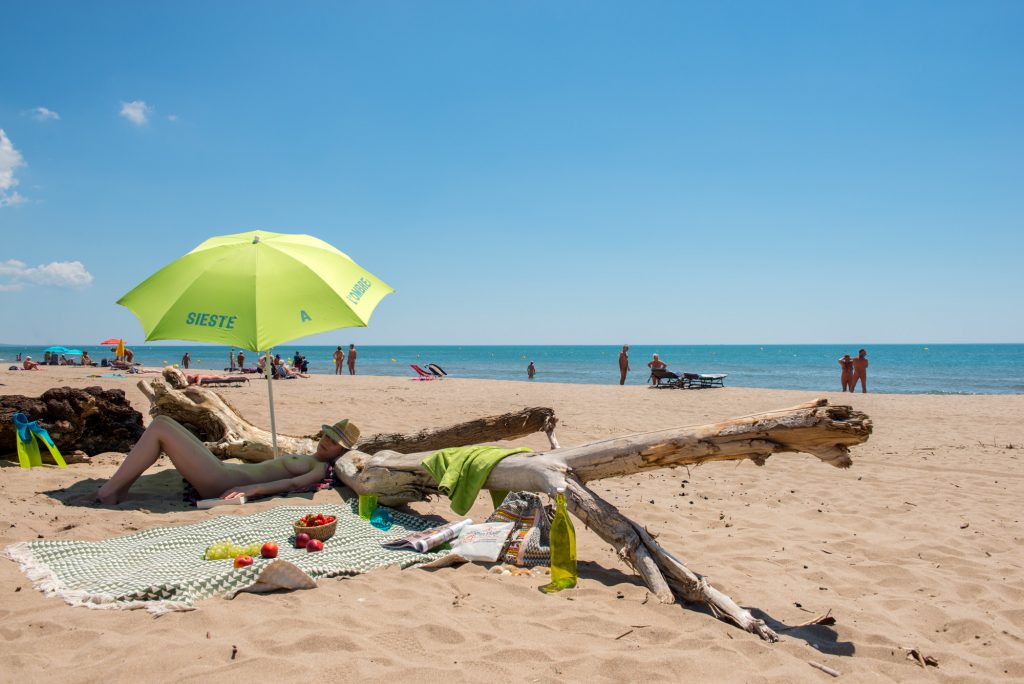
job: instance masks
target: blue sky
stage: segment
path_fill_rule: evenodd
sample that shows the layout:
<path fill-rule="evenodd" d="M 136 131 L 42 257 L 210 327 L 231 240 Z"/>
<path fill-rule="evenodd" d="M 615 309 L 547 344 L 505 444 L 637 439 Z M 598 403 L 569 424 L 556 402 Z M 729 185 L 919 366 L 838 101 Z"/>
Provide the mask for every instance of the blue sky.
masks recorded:
<path fill-rule="evenodd" d="M 616 3 L 587 2 L 175 3 L 7 3 L 0 33 L 0 343 L 85 344 L 118 334 L 137 344 L 144 336 L 132 314 L 113 303 L 138 282 L 210 236 L 254 229 L 311 233 L 337 246 L 398 290 L 379 306 L 369 328 L 318 335 L 305 344 L 723 343 L 1023 341 L 1024 163 L 1024 3 L 930 2 Z"/>

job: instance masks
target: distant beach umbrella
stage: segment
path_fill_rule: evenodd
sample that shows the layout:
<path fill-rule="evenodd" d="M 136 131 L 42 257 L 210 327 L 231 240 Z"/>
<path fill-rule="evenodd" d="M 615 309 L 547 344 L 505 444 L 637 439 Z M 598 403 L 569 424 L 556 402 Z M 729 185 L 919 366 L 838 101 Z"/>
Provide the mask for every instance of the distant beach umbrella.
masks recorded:
<path fill-rule="evenodd" d="M 395 290 L 328 243 L 308 235 L 252 231 L 208 239 L 187 254 L 158 271 L 117 301 L 131 310 L 141 322 L 148 340 L 171 339 L 218 343 L 269 354 L 271 348 L 297 338 L 340 328 L 366 326 L 378 303 Z M 274 451 L 276 456 L 276 434 L 270 365 L 266 364 Z"/>
<path fill-rule="evenodd" d="M 121 338 L 109 338 L 98 344 L 102 345 L 116 345 L 122 342 Z"/>

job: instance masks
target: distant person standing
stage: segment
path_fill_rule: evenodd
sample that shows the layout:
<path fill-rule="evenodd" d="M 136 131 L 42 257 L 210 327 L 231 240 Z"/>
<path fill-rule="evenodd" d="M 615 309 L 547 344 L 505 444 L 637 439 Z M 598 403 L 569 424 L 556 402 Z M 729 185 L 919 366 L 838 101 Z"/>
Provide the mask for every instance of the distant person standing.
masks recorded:
<path fill-rule="evenodd" d="M 354 344 L 350 344 L 347 363 L 350 376 L 356 374 L 355 367 L 357 352 Z"/>
<path fill-rule="evenodd" d="M 244 362 L 245 356 L 243 350 L 239 350 L 237 357 L 237 363 L 239 370 L 244 369 Z"/>
<path fill-rule="evenodd" d="M 533 361 L 530 361 L 527 370 L 528 378 L 533 379 L 536 373 L 536 369 Z"/>
<path fill-rule="evenodd" d="M 181 360 L 181 364 L 184 369 L 188 369 L 190 365 L 190 356 L 189 352 L 185 352 Z"/>
<path fill-rule="evenodd" d="M 91 366 L 92 362 L 87 351 L 83 351 L 82 358 L 82 366 Z"/>
<path fill-rule="evenodd" d="M 133 362 L 134 354 L 131 349 L 125 348 L 125 361 L 130 364 Z"/>
<path fill-rule="evenodd" d="M 853 372 L 854 364 L 849 354 L 847 354 L 838 360 L 838 362 L 841 367 L 841 391 L 844 392 L 848 391 L 853 392 Z"/>
<path fill-rule="evenodd" d="M 630 370 L 629 365 L 628 354 L 629 346 L 624 344 L 622 350 L 620 353 L 618 358 L 620 374 L 620 385 L 624 385 L 628 371 Z"/>
<path fill-rule="evenodd" d="M 229 353 L 229 371 L 234 371 L 235 369 L 236 363 L 234 350 L 232 347 Z"/>
<path fill-rule="evenodd" d="M 659 359 L 658 354 L 653 354 L 652 359 L 647 365 L 652 370 L 652 376 L 651 378 L 653 385 L 658 386 L 660 383 L 660 378 L 656 377 L 653 372 L 655 370 L 661 370 L 667 368 L 667 364 Z"/>
<path fill-rule="evenodd" d="M 853 370 L 853 374 L 849 392 L 854 392 L 858 381 L 861 383 L 862 393 L 866 393 L 866 374 L 869 363 L 866 356 L 867 352 L 863 348 L 858 351 L 858 357 L 852 360 Z"/>
<path fill-rule="evenodd" d="M 343 372 L 345 355 L 340 345 L 338 345 L 333 355 L 333 357 L 335 364 L 335 375 L 343 375 Z"/>

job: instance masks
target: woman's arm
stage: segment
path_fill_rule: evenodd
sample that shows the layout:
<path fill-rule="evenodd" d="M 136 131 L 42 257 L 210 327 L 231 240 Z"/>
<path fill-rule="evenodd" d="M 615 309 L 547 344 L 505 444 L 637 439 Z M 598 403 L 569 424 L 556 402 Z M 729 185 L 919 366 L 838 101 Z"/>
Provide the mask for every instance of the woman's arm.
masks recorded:
<path fill-rule="evenodd" d="M 305 474 L 291 478 L 276 480 L 270 482 L 234 487 L 221 494 L 220 498 L 230 499 L 244 496 L 248 497 L 270 495 L 304 489 L 324 480 L 325 470 L 318 467 Z"/>

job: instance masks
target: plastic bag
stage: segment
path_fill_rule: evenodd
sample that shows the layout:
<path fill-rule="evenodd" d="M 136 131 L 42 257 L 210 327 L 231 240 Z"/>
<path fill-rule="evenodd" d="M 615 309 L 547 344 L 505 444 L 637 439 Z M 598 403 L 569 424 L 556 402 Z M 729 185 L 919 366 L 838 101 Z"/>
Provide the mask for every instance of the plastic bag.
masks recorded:
<path fill-rule="evenodd" d="M 468 561 L 495 562 L 501 553 L 514 526 L 514 523 L 483 523 L 464 527 L 457 540 L 453 543 L 452 552 Z"/>

